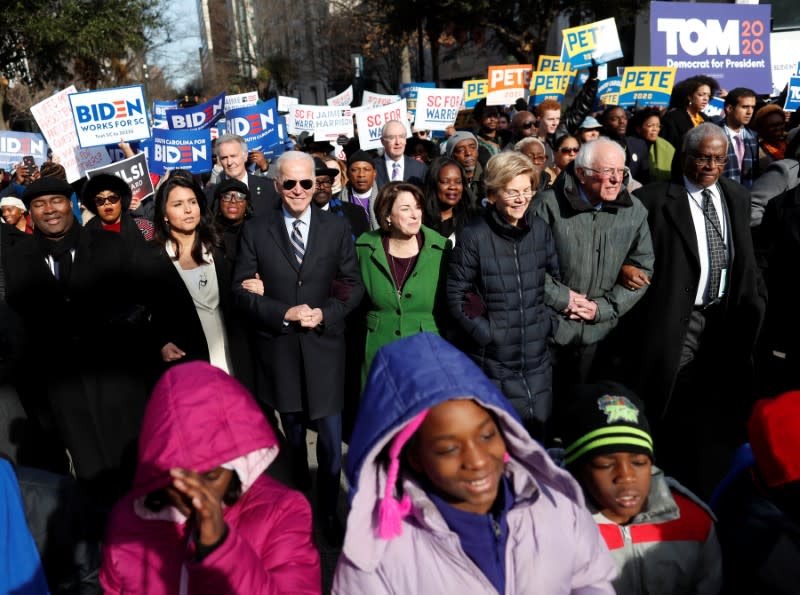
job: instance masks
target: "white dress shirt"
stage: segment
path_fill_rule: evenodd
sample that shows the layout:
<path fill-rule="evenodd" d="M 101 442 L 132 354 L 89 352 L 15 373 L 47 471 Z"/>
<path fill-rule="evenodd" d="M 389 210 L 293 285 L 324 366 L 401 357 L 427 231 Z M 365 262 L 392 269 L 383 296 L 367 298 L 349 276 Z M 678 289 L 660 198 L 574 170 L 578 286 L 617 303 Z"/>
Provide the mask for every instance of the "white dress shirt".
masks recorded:
<path fill-rule="evenodd" d="M 710 262 L 706 230 L 705 215 L 702 208 L 703 201 L 702 192 L 705 189 L 684 177 L 684 183 L 687 190 L 690 209 L 696 235 L 700 265 L 700 274 L 697 292 L 695 296 L 694 305 L 701 306 L 705 304 L 710 271 Z M 725 246 L 729 249 L 729 243 L 726 214 L 722 202 L 719 186 L 716 184 L 708 188 L 712 195 L 712 202 L 718 217 Z M 728 270 L 724 268 L 721 279 L 720 291 L 725 291 L 728 277 Z M 709 296 L 710 300 L 720 296 Z"/>

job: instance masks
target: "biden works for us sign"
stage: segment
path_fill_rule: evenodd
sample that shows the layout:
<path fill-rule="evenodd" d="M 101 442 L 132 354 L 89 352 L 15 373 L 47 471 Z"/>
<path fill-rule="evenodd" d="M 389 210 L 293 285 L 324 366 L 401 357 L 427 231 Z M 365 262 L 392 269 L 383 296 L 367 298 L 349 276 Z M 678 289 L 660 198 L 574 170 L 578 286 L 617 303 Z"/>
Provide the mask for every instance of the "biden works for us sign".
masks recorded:
<path fill-rule="evenodd" d="M 655 66 L 671 66 L 676 68 L 678 82 L 692 75 L 703 74 L 716 78 L 721 87 L 729 90 L 739 86 L 749 88 L 759 93 L 769 93 L 772 89 L 772 80 L 770 54 L 770 27 L 771 5 L 651 2 L 651 64 Z"/>
<path fill-rule="evenodd" d="M 84 148 L 145 139 L 150 137 L 142 85 L 131 86 L 69 94 L 69 99 L 80 147 Z"/>

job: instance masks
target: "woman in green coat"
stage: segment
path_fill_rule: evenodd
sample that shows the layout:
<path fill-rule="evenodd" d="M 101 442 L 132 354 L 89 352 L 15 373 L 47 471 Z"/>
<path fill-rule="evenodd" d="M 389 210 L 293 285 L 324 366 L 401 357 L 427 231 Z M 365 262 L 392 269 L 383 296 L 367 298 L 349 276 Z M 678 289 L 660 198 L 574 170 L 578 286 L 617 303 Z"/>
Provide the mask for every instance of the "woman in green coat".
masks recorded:
<path fill-rule="evenodd" d="M 446 314 L 444 287 L 447 255 L 450 249 L 450 243 L 436 232 L 422 225 L 423 195 L 417 186 L 403 182 L 391 182 L 380 189 L 374 207 L 380 228 L 363 234 L 356 240 L 356 250 L 368 301 L 366 320 L 367 331 L 365 357 L 362 369 L 362 386 L 373 358 L 382 346 L 397 339 L 425 331 L 439 333 L 442 328 L 442 319 Z"/>

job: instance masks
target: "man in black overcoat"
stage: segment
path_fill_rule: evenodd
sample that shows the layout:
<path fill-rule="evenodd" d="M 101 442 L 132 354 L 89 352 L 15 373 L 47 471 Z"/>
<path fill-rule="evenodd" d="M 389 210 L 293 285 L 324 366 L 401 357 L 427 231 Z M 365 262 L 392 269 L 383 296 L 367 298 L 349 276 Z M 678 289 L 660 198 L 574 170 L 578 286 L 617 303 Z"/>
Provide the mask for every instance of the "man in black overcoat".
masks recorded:
<path fill-rule="evenodd" d="M 253 320 L 256 335 L 257 359 L 266 380 L 265 399 L 279 413 L 291 452 L 294 484 L 301 489 L 308 489 L 310 483 L 306 450 L 306 429 L 310 424 L 318 430 L 317 457 L 319 462 L 317 493 L 323 531 L 328 541 L 337 542 L 342 539 L 342 528 L 336 516 L 341 466 L 342 425 L 341 416 L 344 399 L 345 349 L 345 316 L 359 304 L 364 291 L 355 252 L 351 229 L 344 218 L 321 210 L 311 202 L 316 178 L 313 157 L 301 152 L 286 152 L 278 159 L 275 185 L 283 200 L 272 212 L 246 222 L 241 234 L 234 276 L 234 300 Z M 257 272 L 264 283 L 264 296 L 247 292 L 241 285 L 243 280 L 253 278 Z"/>

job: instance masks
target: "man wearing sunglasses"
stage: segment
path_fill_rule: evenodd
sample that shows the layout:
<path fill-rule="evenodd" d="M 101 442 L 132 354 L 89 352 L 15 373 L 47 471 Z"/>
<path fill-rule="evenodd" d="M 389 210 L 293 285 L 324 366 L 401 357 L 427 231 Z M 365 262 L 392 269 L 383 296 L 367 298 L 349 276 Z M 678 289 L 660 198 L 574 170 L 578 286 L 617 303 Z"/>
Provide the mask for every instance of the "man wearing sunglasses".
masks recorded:
<path fill-rule="evenodd" d="M 264 397 L 268 405 L 279 412 L 290 450 L 293 483 L 298 489 L 309 490 L 310 482 L 306 449 L 306 428 L 312 427 L 318 431 L 317 458 L 319 463 L 317 493 L 323 533 L 328 541 L 337 545 L 341 543 L 343 529 L 336 515 L 342 459 L 342 413 L 344 398 L 345 352 L 345 316 L 359 304 L 364 290 L 360 275 L 351 229 L 345 219 L 320 209 L 312 203 L 316 180 L 314 159 L 305 153 L 290 150 L 277 159 L 275 184 L 282 202 L 265 216 L 258 216 L 245 222 L 240 238 L 234 276 L 234 299 L 255 321 L 258 360 L 265 383 Z M 263 295 L 251 293 L 242 287 L 242 281 L 255 277 L 257 272 L 264 284 Z"/>
<path fill-rule="evenodd" d="M 248 159 L 248 145 L 241 136 L 230 134 L 222 134 L 215 144 L 215 153 L 217 160 L 223 171 L 220 177 L 220 182 L 229 179 L 237 180 L 245 184 L 249 188 L 250 204 L 255 215 L 270 211 L 271 208 L 280 202 L 280 197 L 276 191 L 272 180 L 266 177 L 249 174 L 246 167 Z M 216 185 L 210 185 L 206 190 L 209 204 L 212 204 L 215 192 Z"/>
<path fill-rule="evenodd" d="M 747 440 L 743 433 L 750 405 L 753 379 L 752 354 L 766 306 L 750 233 L 750 202 L 747 188 L 722 176 L 728 157 L 728 139 L 722 128 L 709 122 L 692 128 L 683 139 L 680 179 L 647 185 L 636 192 L 648 210 L 655 255 L 655 269 L 648 292 L 623 323 L 626 371 L 632 372 L 630 387 L 647 397 L 648 415 L 659 437 L 661 464 L 678 480 L 706 500 L 725 473 L 735 447 Z M 638 282 L 628 274 L 622 282 L 634 289 Z"/>
<path fill-rule="evenodd" d="M 590 382 L 606 373 L 593 369 L 606 347 L 603 341 L 644 293 L 653 270 L 653 251 L 646 210 L 639 200 L 629 194 L 625 184 L 626 173 L 624 151 L 618 144 L 606 137 L 581 146 L 574 161 L 568 164 L 551 189 L 542 193 L 534 202 L 534 212 L 551 226 L 558 256 L 561 280 L 546 284 L 545 301 L 560 314 L 555 336 L 554 393 L 557 397 L 569 390 L 570 385 Z M 615 282 L 624 263 L 636 263 L 645 282 L 642 288 L 635 291 Z"/>

